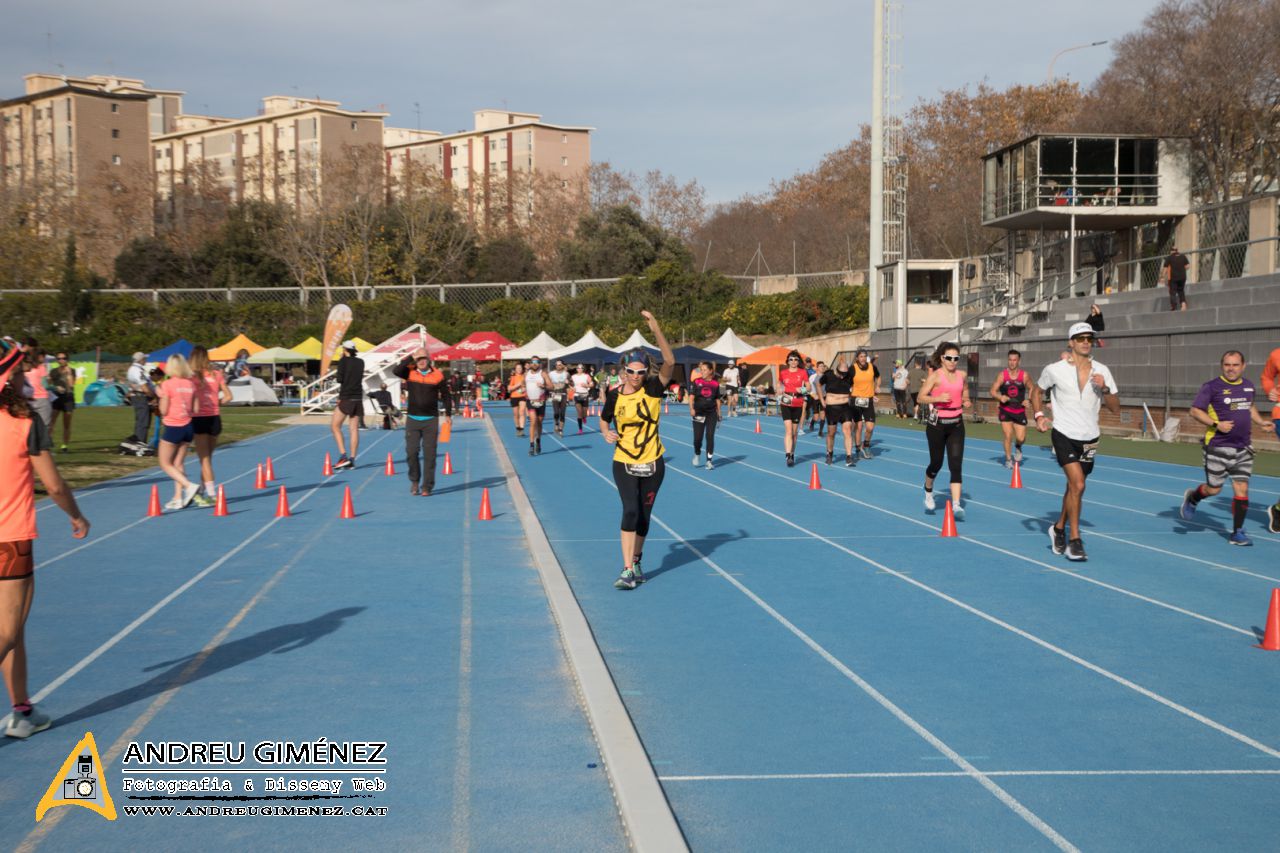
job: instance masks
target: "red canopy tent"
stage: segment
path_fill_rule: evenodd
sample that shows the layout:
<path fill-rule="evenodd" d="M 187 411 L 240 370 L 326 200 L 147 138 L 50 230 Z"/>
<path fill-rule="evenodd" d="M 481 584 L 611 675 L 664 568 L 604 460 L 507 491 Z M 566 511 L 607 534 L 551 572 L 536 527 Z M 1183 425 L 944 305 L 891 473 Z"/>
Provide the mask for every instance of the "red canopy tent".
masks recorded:
<path fill-rule="evenodd" d="M 450 360 L 469 359 L 479 362 L 500 361 L 503 352 L 517 348 L 515 344 L 496 332 L 474 332 L 455 345 L 433 353 L 432 357 L 437 360 Z"/>
<path fill-rule="evenodd" d="M 424 330 L 420 331 L 412 329 L 386 340 L 371 351 L 375 353 L 392 353 L 406 346 L 423 343 L 424 341 L 429 353 L 434 357 L 442 350 L 447 349 L 448 345 Z"/>

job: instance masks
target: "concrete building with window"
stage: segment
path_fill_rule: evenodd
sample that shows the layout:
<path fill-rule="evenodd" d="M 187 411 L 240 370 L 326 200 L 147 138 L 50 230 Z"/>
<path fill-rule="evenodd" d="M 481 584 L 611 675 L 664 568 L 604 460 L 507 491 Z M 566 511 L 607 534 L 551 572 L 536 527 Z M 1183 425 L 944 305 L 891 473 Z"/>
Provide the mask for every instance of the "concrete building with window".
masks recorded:
<path fill-rule="evenodd" d="M 387 170 L 393 192 L 406 191 L 417 177 L 429 173 L 447 180 L 472 217 L 483 214 L 491 202 L 490 191 L 497 185 L 518 182 L 520 175 L 539 175 L 566 186 L 583 176 L 590 165 L 590 127 L 561 125 L 544 122 L 539 114 L 490 109 L 476 110 L 473 129 L 449 133 L 388 128 L 385 145 Z M 515 216 L 526 217 L 533 213 L 529 197 L 503 200 Z"/>
<path fill-rule="evenodd" d="M 195 195 L 208 195 L 211 189 L 221 189 L 220 195 L 229 203 L 256 200 L 302 206 L 317 202 L 327 175 L 349 149 L 367 149 L 377 159 L 383 143 L 385 113 L 345 110 L 337 101 L 269 95 L 256 116 L 239 119 L 186 114 L 177 116 L 174 130 L 151 139 L 157 201 L 157 222 L 164 225 L 172 218 L 185 188 Z"/>
<path fill-rule="evenodd" d="M 26 74 L 24 95 L 0 101 L 0 189 L 21 197 L 37 217 L 41 228 L 54 236 L 73 231 L 82 239 L 82 254 L 93 269 L 108 273 L 113 256 L 128 239 L 152 233 L 150 212 L 150 134 L 170 127 L 181 108 L 181 91 L 150 89 L 140 80 L 110 76 L 71 77 L 47 74 Z"/>

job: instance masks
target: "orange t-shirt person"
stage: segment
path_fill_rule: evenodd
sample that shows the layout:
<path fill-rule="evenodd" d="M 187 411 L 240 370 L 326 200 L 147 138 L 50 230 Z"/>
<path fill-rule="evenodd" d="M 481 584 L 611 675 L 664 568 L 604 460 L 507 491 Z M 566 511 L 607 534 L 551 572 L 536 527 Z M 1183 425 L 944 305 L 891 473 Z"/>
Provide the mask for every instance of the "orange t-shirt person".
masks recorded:
<path fill-rule="evenodd" d="M 1273 403 L 1280 403 L 1280 385 L 1278 381 L 1280 377 L 1280 347 L 1271 352 L 1262 372 L 1261 381 L 1264 392 Z M 1280 405 L 1272 407 L 1272 415 L 1274 419 L 1280 420 Z"/>

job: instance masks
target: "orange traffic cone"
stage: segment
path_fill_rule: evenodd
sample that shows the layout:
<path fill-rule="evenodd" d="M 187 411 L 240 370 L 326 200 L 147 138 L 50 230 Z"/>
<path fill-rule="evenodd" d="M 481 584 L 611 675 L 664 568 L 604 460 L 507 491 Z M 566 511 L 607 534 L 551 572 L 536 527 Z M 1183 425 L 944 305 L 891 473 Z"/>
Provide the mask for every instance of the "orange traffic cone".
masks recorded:
<path fill-rule="evenodd" d="M 438 438 L 439 442 L 444 443 L 449 443 L 451 436 L 451 423 L 448 419 L 440 423 Z"/>
<path fill-rule="evenodd" d="M 940 535 L 942 537 L 958 537 L 952 504 L 952 502 L 948 500 L 945 507 L 944 517 L 942 529 Z"/>
<path fill-rule="evenodd" d="M 663 413 L 665 414 L 669 414 L 669 404 L 668 404 L 664 402 L 664 406 Z"/>
<path fill-rule="evenodd" d="M 1273 588 L 1270 603 L 1265 629 L 1263 641 L 1258 647 L 1264 650 L 1280 651 L 1280 588 Z"/>
<path fill-rule="evenodd" d="M 484 521 L 493 520 L 490 501 L 489 492 L 487 486 L 483 491 L 478 516 L 478 520 Z"/>
<path fill-rule="evenodd" d="M 392 452 L 388 451 L 387 455 L 384 473 L 387 476 L 394 476 L 396 472 L 395 471 Z"/>
<path fill-rule="evenodd" d="M 158 486 L 153 484 L 150 495 L 147 513 L 148 517 L 162 516 L 163 512 L 159 497 Z"/>
<path fill-rule="evenodd" d="M 271 457 L 267 457 L 265 465 L 265 477 L 268 482 L 274 481 L 278 478 L 275 477 L 273 465 Z"/>
<path fill-rule="evenodd" d="M 469 406 L 465 406 L 462 411 L 462 417 L 465 419 L 471 419 L 471 410 Z"/>
<path fill-rule="evenodd" d="M 340 519 L 354 519 L 356 516 L 354 509 L 352 496 L 350 486 L 346 486 L 344 490 L 344 496 L 340 513 Z"/>
<path fill-rule="evenodd" d="M 259 490 L 267 488 L 267 483 L 265 475 L 265 471 L 263 466 L 260 462 L 257 466 L 257 470 L 255 482 L 255 489 Z"/>
<path fill-rule="evenodd" d="M 1023 488 L 1020 472 L 1020 465 L 1018 462 L 1014 462 L 1013 470 L 1010 488 L 1015 489 L 1019 489 Z"/>
<path fill-rule="evenodd" d="M 815 461 L 812 465 L 808 488 L 811 490 L 821 490 L 822 486 L 820 481 L 818 467 Z"/>
<path fill-rule="evenodd" d="M 454 474 L 454 470 L 451 461 L 450 453 L 446 452 L 443 465 L 443 475 L 450 475 Z"/>
<path fill-rule="evenodd" d="M 280 518 L 284 518 L 291 517 L 291 513 L 285 486 L 281 485 L 279 491 L 278 499 L 275 517 Z"/>
<path fill-rule="evenodd" d="M 756 420 L 754 431 L 755 434 L 759 434 L 762 433 L 761 424 L 758 417 Z"/>
<path fill-rule="evenodd" d="M 483 408 L 481 402 L 477 400 L 476 405 L 476 418 L 483 418 Z"/>
<path fill-rule="evenodd" d="M 217 491 L 215 506 L 213 514 L 216 517 L 225 517 L 229 515 L 227 508 L 225 493 L 223 485 L 219 485 Z"/>
<path fill-rule="evenodd" d="M 330 453 L 326 452 L 322 475 L 326 477 L 333 476 L 334 473 Z"/>

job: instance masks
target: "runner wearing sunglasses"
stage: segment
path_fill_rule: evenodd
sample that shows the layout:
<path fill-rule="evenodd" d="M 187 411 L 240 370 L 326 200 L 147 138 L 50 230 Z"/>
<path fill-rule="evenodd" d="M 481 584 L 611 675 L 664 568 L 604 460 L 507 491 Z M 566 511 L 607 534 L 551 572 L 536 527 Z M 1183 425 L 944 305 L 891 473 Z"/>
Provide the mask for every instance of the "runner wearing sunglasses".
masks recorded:
<path fill-rule="evenodd" d="M 571 378 L 578 425 L 578 434 L 582 435 L 587 418 L 591 392 L 596 383 L 584 364 L 579 364 Z"/>
<path fill-rule="evenodd" d="M 675 362 L 674 354 L 654 315 L 648 311 L 641 311 L 662 354 L 663 361 L 657 375 L 650 376 L 643 352 L 633 353 L 626 362 L 621 386 L 608 392 L 599 425 L 605 441 L 614 446 L 613 473 L 623 507 L 620 537 L 624 569 L 614 585 L 619 590 L 635 589 L 644 579 L 641 567 L 643 545 L 649 529 L 652 510 L 665 473 L 664 448 L 659 436 L 659 424 L 666 387 L 670 381 Z"/>
<path fill-rule="evenodd" d="M 1036 428 L 1040 432 L 1050 431 L 1054 452 L 1067 480 L 1059 520 L 1048 530 L 1053 553 L 1066 555 L 1072 561 L 1087 561 L 1079 530 L 1079 524 L 1086 478 L 1091 473 L 1100 436 L 1099 415 L 1103 404 L 1113 415 L 1120 412 L 1117 384 L 1108 368 L 1091 358 L 1095 332 L 1088 323 L 1080 322 L 1070 326 L 1068 348 L 1072 359 L 1058 361 L 1045 367 L 1030 395 Z M 1052 394 L 1054 418 L 1047 418 L 1040 407 L 1046 390 Z M 1069 524 L 1069 537 L 1065 528 Z"/>
<path fill-rule="evenodd" d="M 800 354 L 793 349 L 786 357 L 786 365 L 779 373 L 779 383 L 781 387 L 781 393 L 779 397 L 779 411 L 784 423 L 784 448 L 787 467 L 795 465 L 795 444 L 804 406 L 805 395 L 808 387 L 808 372 L 803 368 Z"/>
<path fill-rule="evenodd" d="M 966 381 L 968 373 L 958 369 L 960 358 L 959 345 L 953 342 L 944 342 L 938 346 L 930 360 L 933 371 L 923 384 L 918 396 L 918 403 L 932 405 L 926 429 L 930 460 L 925 472 L 924 491 L 924 507 L 931 512 L 936 509 L 933 487 L 936 476 L 941 471 L 945 451 L 950 476 L 949 485 L 954 518 L 958 521 L 964 519 L 964 509 L 961 502 L 962 492 L 962 471 L 965 435 L 963 411 L 972 407 Z"/>

